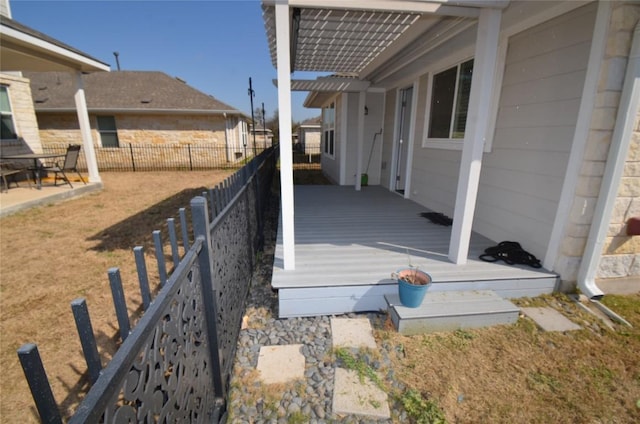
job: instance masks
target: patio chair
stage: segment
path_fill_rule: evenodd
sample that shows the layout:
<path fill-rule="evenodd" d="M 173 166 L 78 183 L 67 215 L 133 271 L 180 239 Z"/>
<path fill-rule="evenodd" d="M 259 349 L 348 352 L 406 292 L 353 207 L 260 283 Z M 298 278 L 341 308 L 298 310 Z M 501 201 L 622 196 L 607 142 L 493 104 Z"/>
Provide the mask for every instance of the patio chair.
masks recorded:
<path fill-rule="evenodd" d="M 55 173 L 54 180 L 54 186 L 56 186 L 58 178 L 63 180 L 73 188 L 73 187 L 65 172 L 66 171 L 75 171 L 86 186 L 87 183 L 77 169 L 77 164 L 81 147 L 80 145 L 69 145 L 66 152 L 64 160 L 61 165 L 58 161 L 52 166 L 44 166 L 41 170 Z"/>
<path fill-rule="evenodd" d="M 1 184 L 4 184 L 4 191 L 8 192 L 10 182 L 6 177 L 10 177 L 12 182 L 18 187 L 19 187 L 17 176 L 22 173 L 28 171 L 23 168 L 16 167 L 12 164 L 0 164 L 0 172 Z M 31 182 L 27 176 L 26 180 L 31 188 Z M 2 191 L 2 186 L 0 185 L 0 191 Z"/>

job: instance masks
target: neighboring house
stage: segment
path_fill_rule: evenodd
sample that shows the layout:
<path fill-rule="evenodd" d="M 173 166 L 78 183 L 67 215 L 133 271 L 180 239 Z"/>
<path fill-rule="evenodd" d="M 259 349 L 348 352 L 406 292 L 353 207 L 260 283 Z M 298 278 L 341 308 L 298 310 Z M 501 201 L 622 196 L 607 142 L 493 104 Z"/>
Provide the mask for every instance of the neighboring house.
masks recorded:
<path fill-rule="evenodd" d="M 298 143 L 296 147 L 300 152 L 307 154 L 320 154 L 321 134 L 321 129 L 322 117 L 317 117 L 315 118 L 311 118 L 304 121 L 298 126 Z"/>
<path fill-rule="evenodd" d="M 282 129 L 290 122 L 290 90 L 310 91 L 305 106 L 322 108 L 322 170 L 331 180 L 360 189 L 360 180 L 370 152 L 369 186 L 377 184 L 425 207 L 454 217 L 448 257 L 455 264 L 465 264 L 472 230 L 494 241 L 516 240 L 543 261 L 544 267 L 559 274 L 564 289 L 576 285 L 590 297 L 601 297 L 596 278 L 631 277 L 640 282 L 640 236 L 626 234 L 629 219 L 640 216 L 640 124 L 637 106 L 640 100 L 640 4 L 632 1 L 529 1 L 479 0 L 475 1 L 337 2 L 292 0 L 286 3 L 263 2 L 264 17 L 273 64 L 278 68 L 280 126 L 283 139 L 291 135 Z M 295 268 L 292 188 L 286 151 L 281 155 L 283 210 L 284 270 Z M 337 76 L 306 80 L 290 80 L 293 71 L 333 72 Z M 281 151 L 289 145 L 282 140 Z"/>
<path fill-rule="evenodd" d="M 116 71 L 118 72 L 88 74 L 83 76 L 92 135 L 98 146 L 108 148 L 124 147 L 129 144 L 193 144 L 210 143 L 219 147 L 227 147 L 230 160 L 242 157 L 245 148 L 252 149 L 253 143 L 247 132 L 247 117 L 240 111 L 188 85 L 183 81 L 161 72 L 137 71 Z M 40 137 L 43 144 L 60 142 L 77 143 L 80 136 L 77 124 L 74 120 L 73 101 L 73 86 L 70 77 L 65 73 L 49 72 L 24 74 L 31 80 L 31 89 L 40 131 Z"/>
<path fill-rule="evenodd" d="M 11 19 L 10 7 L 7 0 L 0 0 L 0 101 L 2 121 L 1 145 L 3 154 L 30 152 L 42 153 L 42 147 L 28 79 L 23 76 L 23 71 L 59 71 L 65 74 L 72 83 L 71 87 L 72 97 L 70 108 L 73 112 L 75 125 L 81 129 L 77 141 L 82 143 L 91 182 L 100 182 L 100 178 L 88 126 L 88 120 L 82 83 L 80 75 L 87 73 L 109 71 L 109 66 L 76 49 Z"/>
<path fill-rule="evenodd" d="M 255 130 L 255 142 L 257 147 L 262 148 L 266 148 L 271 146 L 273 142 L 273 133 L 271 129 L 267 128 L 261 128 L 259 125 Z M 253 126 L 250 126 L 250 132 L 252 138 L 254 134 Z M 253 138 L 251 141 L 253 142 Z"/>

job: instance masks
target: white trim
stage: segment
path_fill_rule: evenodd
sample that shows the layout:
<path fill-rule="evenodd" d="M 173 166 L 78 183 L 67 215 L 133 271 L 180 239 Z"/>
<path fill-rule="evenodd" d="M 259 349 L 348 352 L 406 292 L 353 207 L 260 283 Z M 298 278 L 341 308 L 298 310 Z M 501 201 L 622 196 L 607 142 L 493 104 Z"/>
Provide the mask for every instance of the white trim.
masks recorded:
<path fill-rule="evenodd" d="M 404 199 L 410 199 L 411 189 L 412 167 L 414 152 L 416 114 L 418 106 L 419 79 L 416 79 L 412 85 L 412 101 L 410 115 L 409 136 L 407 150 L 407 157 L 404 193 Z"/>
<path fill-rule="evenodd" d="M 396 12 L 419 13 L 431 13 L 439 15 L 469 17 L 474 18 L 479 16 L 479 7 L 502 8 L 508 6 L 509 0 L 482 0 L 456 1 L 454 6 L 447 0 L 431 0 L 427 1 L 419 0 L 397 0 L 393 1 L 383 0 L 354 0 L 347 2 L 340 0 L 286 0 L 291 7 L 332 9 L 366 10 Z M 278 0 L 267 0 L 265 4 L 273 3 L 278 4 Z"/>
<path fill-rule="evenodd" d="M 19 129 L 16 122 L 12 98 L 11 93 L 11 84 L 0 84 L 2 86 L 6 88 L 7 92 L 7 96 L 9 104 L 10 112 L 11 117 L 15 135 L 17 137 L 13 139 L 1 139 L 5 141 L 18 140 L 22 137 L 19 133 Z M 0 117 L 5 115 L 0 112 Z M 25 82 L 25 84 L 29 85 L 29 82 Z"/>
<path fill-rule="evenodd" d="M 281 208 L 283 236 L 283 265 L 285 270 L 295 270 L 295 244 L 293 175 L 292 152 L 291 103 L 290 41 L 290 35 L 289 8 L 287 4 L 277 3 L 275 8 L 277 60 L 278 96 L 280 142 L 281 192 Z"/>
<path fill-rule="evenodd" d="M 610 2 L 603 1 L 598 3 L 598 7 L 583 89 L 575 129 L 558 207 L 552 229 L 551 235 L 543 262 L 545 269 L 554 270 L 556 262 L 560 253 L 560 248 L 565 235 L 570 213 L 573 203 L 580 172 L 582 166 L 592 115 L 594 108 L 600 74 L 606 47 L 606 41 L 611 11 Z"/>
<path fill-rule="evenodd" d="M 394 126 L 392 136 L 392 150 L 390 171 L 389 180 L 389 191 L 394 192 L 396 191 L 397 163 L 397 153 L 398 155 L 397 149 L 399 126 L 399 119 L 400 113 L 399 113 L 401 98 L 400 93 L 401 95 L 402 88 L 396 88 L 396 100 L 394 108 Z"/>
<path fill-rule="evenodd" d="M 489 108 L 489 119 L 485 135 L 485 143 L 484 152 L 487 153 L 491 152 L 494 138 L 498 115 L 504 75 L 506 64 L 506 59 L 508 48 L 508 37 L 502 36 L 499 40 L 494 81 L 493 91 Z"/>
<path fill-rule="evenodd" d="M 340 185 L 346 185 L 346 178 L 347 169 L 346 171 L 347 149 L 348 129 L 347 121 L 348 119 L 348 93 L 341 93 L 341 106 L 342 108 L 340 112 L 341 116 L 340 139 L 341 139 L 340 148 L 340 170 L 339 181 Z M 322 132 L 322 126 L 320 131 Z M 322 140 L 322 133 L 321 137 Z"/>
<path fill-rule="evenodd" d="M 477 32 L 474 67 L 472 78 L 468 115 L 456 194 L 456 201 L 448 256 L 451 261 L 457 264 L 463 264 L 467 262 L 471 232 L 477 197 L 484 146 L 484 138 L 490 117 L 488 108 L 484 107 L 490 100 L 492 96 L 500 29 L 501 10 L 483 9 L 480 15 Z"/>
<path fill-rule="evenodd" d="M 364 133 L 364 110 L 366 103 L 366 91 L 360 91 L 358 97 L 358 109 L 357 114 L 358 118 L 357 125 L 357 135 L 356 172 L 355 191 L 361 191 L 361 182 L 363 166 Z"/>
<path fill-rule="evenodd" d="M 615 124 L 600 190 L 585 250 L 578 273 L 578 287 L 590 298 L 597 298 L 602 296 L 603 292 L 596 286 L 595 281 L 603 249 L 617 197 L 618 189 L 624 170 L 634 127 L 640 107 L 640 23 L 635 28 L 619 105 Z"/>
<path fill-rule="evenodd" d="M 321 116 L 322 120 L 321 125 L 321 152 L 322 156 L 328 158 L 332 160 L 336 160 L 336 122 L 337 96 L 334 96 L 326 105 L 321 108 Z M 325 114 L 324 113 L 325 109 L 333 109 L 333 120 L 331 128 L 325 126 L 324 118 Z M 328 150 L 329 145 L 325 136 L 325 131 L 333 131 L 333 143 L 331 153 Z M 346 133 L 345 134 L 345 141 L 347 140 Z"/>
<path fill-rule="evenodd" d="M 87 166 L 89 182 L 101 183 L 101 179 L 98 168 L 92 136 L 91 129 L 84 91 L 82 75 L 82 72 L 76 70 L 76 89 L 74 97 L 81 135 L 83 144 L 83 148 Z"/>

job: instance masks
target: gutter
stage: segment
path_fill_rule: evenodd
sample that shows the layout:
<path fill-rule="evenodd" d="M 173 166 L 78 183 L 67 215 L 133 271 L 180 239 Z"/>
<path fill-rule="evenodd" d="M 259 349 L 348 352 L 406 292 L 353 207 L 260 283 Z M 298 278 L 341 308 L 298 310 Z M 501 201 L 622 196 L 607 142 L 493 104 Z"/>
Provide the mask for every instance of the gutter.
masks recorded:
<path fill-rule="evenodd" d="M 592 300 L 598 300 L 605 295 L 597 285 L 595 281 L 603 248 L 607 235 L 611 218 L 630 145 L 633 128 L 637 118 L 640 105 L 640 23 L 634 30 L 621 96 L 609 151 L 603 176 L 599 195 L 594 212 L 594 219 L 590 229 L 584 254 L 578 272 L 578 286 L 585 295 Z"/>

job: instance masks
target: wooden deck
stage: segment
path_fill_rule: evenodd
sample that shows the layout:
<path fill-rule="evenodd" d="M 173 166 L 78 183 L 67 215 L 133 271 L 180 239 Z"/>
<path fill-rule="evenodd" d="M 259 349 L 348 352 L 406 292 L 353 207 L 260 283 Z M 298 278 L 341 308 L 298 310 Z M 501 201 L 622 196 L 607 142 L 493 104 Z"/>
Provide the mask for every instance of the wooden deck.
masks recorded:
<path fill-rule="evenodd" d="M 411 264 L 430 274 L 434 282 L 430 291 L 469 290 L 492 290 L 507 299 L 553 292 L 558 276 L 550 271 L 523 266 L 510 266 L 503 263 L 488 263 L 477 259 L 484 249 L 498 243 L 474 233 L 472 237 L 468 263 L 464 265 L 455 265 L 449 261 L 447 255 L 451 228 L 434 224 L 418 214 L 429 210 L 380 187 L 364 187 L 359 193 L 351 187 L 327 186 L 295 186 L 295 201 L 296 270 L 284 271 L 283 266 L 282 234 L 279 230 L 274 263 L 272 286 L 279 291 L 279 317 L 337 314 L 349 312 L 387 309 L 383 295 L 397 293 L 396 282 L 390 278 L 392 272 Z"/>

